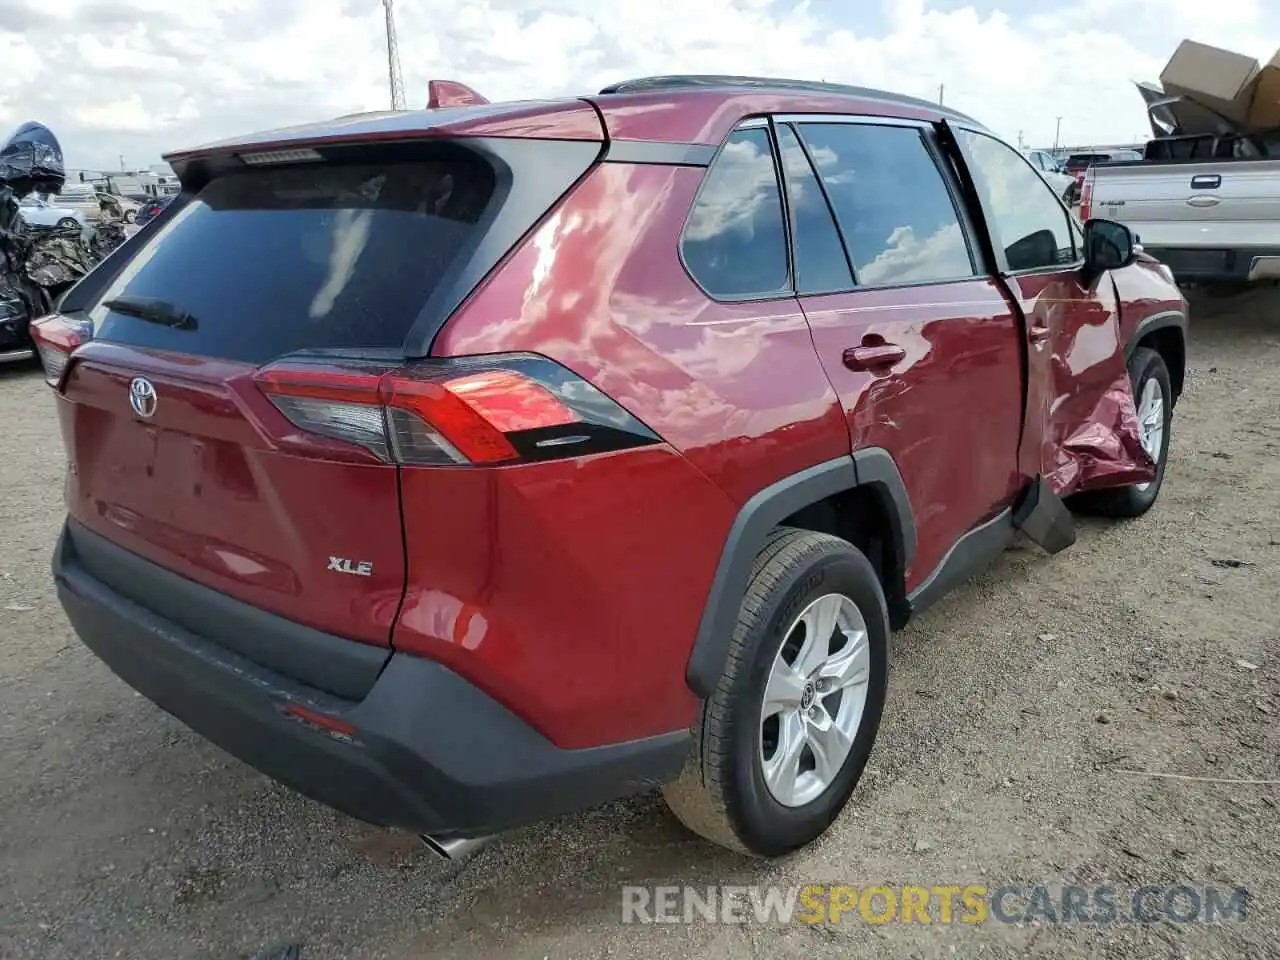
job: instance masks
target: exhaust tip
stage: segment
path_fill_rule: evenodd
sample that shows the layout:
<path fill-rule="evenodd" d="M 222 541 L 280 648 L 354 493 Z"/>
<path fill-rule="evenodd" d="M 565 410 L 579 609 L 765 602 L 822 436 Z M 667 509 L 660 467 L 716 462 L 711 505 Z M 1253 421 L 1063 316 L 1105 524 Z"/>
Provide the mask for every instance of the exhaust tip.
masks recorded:
<path fill-rule="evenodd" d="M 492 837 L 456 838 L 437 838 L 421 833 L 420 839 L 426 847 L 443 859 L 456 862 L 468 859 L 485 847 L 491 842 Z"/>

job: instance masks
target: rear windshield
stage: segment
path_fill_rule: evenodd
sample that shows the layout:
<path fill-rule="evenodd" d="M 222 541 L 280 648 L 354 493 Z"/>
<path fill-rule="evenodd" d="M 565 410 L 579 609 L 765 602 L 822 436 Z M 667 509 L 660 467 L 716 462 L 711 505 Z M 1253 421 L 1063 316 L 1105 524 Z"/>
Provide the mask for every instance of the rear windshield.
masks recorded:
<path fill-rule="evenodd" d="M 459 252 L 468 243 L 495 190 L 492 169 L 479 158 L 472 162 L 454 156 L 447 160 L 371 165 L 310 164 L 227 175 L 208 184 L 125 267 L 89 313 L 98 338 L 135 345 L 260 364 L 302 348 L 400 348 L 413 322 Z M 116 298 L 164 301 L 196 321 L 180 329 L 105 308 L 104 304 Z"/>
<path fill-rule="evenodd" d="M 1104 162 L 1110 158 L 1105 154 L 1076 154 L 1068 157 L 1066 163 L 1069 165 L 1090 165 L 1094 163 Z"/>

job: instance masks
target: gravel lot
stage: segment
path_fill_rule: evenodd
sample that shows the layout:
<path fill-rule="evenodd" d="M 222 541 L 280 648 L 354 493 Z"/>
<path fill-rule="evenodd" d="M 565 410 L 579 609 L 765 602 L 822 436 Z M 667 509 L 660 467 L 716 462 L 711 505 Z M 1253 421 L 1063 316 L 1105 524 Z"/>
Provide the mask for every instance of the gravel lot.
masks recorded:
<path fill-rule="evenodd" d="M 280 788 L 206 743 L 121 684 L 73 638 L 51 589 L 47 563 L 60 518 L 63 460 L 50 399 L 36 369 L 0 369 L 0 415 L 5 437 L 0 483 L 0 957 L 241 958 L 278 943 L 301 942 L 303 959 L 350 957 L 565 958 L 680 956 L 684 960 L 737 957 L 974 956 L 1275 957 L 1280 924 L 1280 787 L 1152 778 L 1125 770 L 1247 780 L 1280 780 L 1280 324 L 1277 299 L 1256 296 L 1196 306 L 1187 392 L 1175 418 L 1173 456 L 1161 502 L 1149 517 L 1127 524 L 1082 523 L 1078 545 L 1055 559 L 1018 549 L 898 636 L 881 739 L 852 805 L 822 844 L 778 865 L 748 863 L 687 836 L 654 798 L 638 799 L 510 836 L 463 865 L 437 862 L 411 839 L 355 823 Z M 621 884 L 805 883 L 942 885 L 1025 883 L 1245 885 L 1253 895 L 1248 919 L 1214 926 L 952 925 L 621 925 Z"/>

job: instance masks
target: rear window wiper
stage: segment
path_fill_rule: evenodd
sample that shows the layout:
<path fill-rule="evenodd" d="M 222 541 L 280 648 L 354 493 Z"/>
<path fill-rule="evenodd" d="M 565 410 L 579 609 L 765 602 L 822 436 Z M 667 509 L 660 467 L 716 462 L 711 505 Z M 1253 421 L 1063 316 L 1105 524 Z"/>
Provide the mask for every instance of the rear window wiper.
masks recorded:
<path fill-rule="evenodd" d="M 199 325 L 196 318 L 191 314 L 166 301 L 154 298 L 134 297 L 125 296 L 106 301 L 103 306 L 110 310 L 176 329 L 193 330 Z"/>

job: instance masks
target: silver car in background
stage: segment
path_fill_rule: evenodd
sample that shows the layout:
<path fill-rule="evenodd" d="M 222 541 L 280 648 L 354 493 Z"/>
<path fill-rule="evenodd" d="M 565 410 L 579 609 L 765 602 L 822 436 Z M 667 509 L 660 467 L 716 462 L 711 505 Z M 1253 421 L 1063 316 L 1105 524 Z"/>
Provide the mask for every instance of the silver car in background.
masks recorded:
<path fill-rule="evenodd" d="M 1076 179 L 1068 175 L 1061 170 L 1059 162 L 1052 154 L 1044 150 L 1032 150 L 1024 152 L 1025 157 L 1061 199 L 1069 205 L 1078 199 L 1078 187 Z"/>
<path fill-rule="evenodd" d="M 70 206 L 63 206 L 28 195 L 19 202 L 19 212 L 25 222 L 32 227 L 57 227 L 67 229 L 78 228 L 83 229 L 87 224 L 87 219 L 83 212 Z"/>

